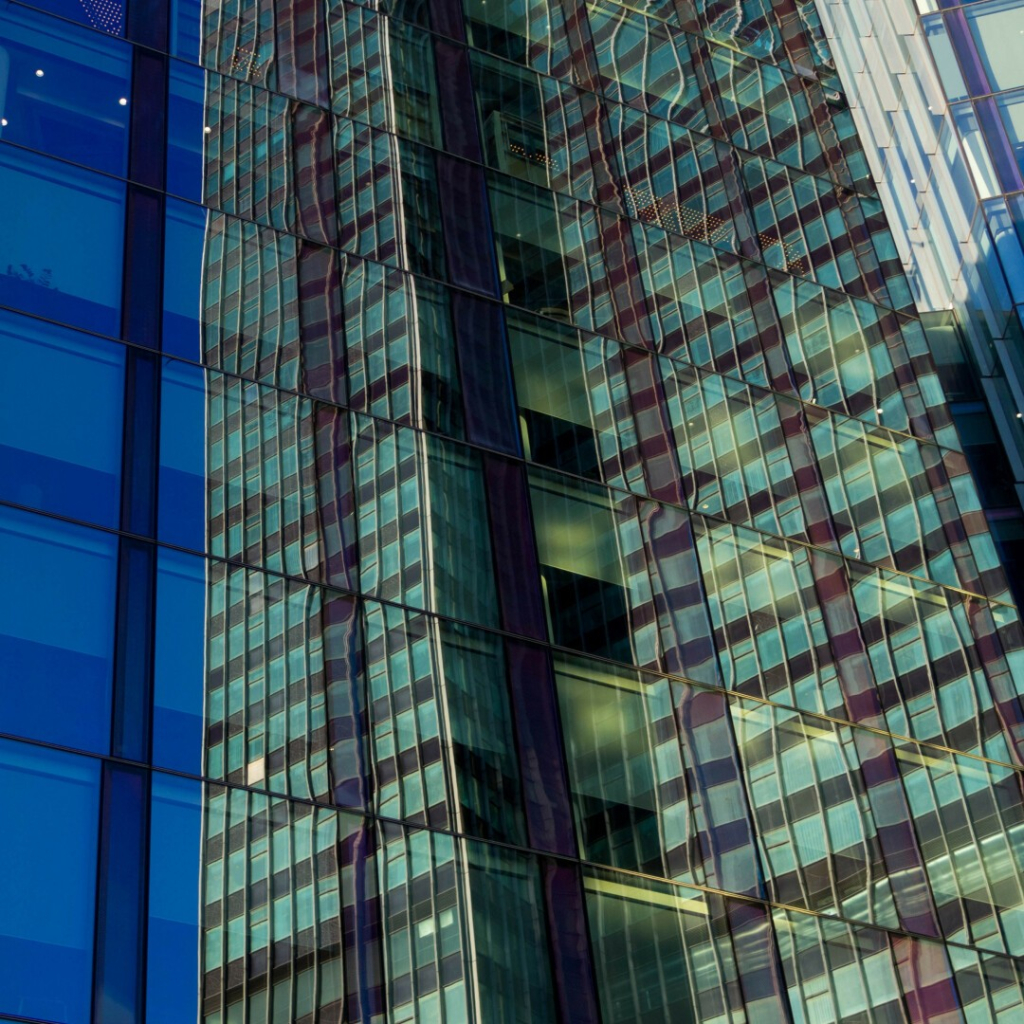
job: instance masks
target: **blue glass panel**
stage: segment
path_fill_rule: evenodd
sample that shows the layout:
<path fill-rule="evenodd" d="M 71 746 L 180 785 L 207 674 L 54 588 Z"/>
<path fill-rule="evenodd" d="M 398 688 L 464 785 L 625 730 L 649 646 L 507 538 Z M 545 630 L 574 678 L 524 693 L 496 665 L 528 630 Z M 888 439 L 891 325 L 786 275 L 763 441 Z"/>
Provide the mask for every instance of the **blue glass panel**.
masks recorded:
<path fill-rule="evenodd" d="M 4 839 L 0 846 L 0 952 L 0 1011 L 63 1024 L 77 1024 L 90 1019 L 99 786 L 99 762 L 8 741 L 0 741 L 0 819 L 4 824 Z"/>
<path fill-rule="evenodd" d="M 110 749 L 112 653 L 114 629 L 117 542 L 114 536 L 16 510 L 0 507 L 0 731 L 101 752 Z"/>
<path fill-rule="evenodd" d="M 123 347 L 7 311 L 0 311 L 0 353 L 5 367 L 0 377 L 0 498 L 116 528 L 119 520 L 124 366 Z M 45 406 L 46 416 L 37 414 Z"/>
<path fill-rule="evenodd" d="M 0 64 L 3 86 L 0 90 L 0 138 L 123 177 L 126 172 L 131 74 L 131 48 L 123 42 L 77 28 L 14 5 L 4 4 L 0 9 Z"/>
<path fill-rule="evenodd" d="M 170 41 L 170 53 L 196 63 L 200 61 L 201 38 L 201 26 L 203 6 L 202 0 L 170 0 L 171 16 Z"/>
<path fill-rule="evenodd" d="M 158 558 L 157 608 L 154 680 L 153 733 L 153 759 L 155 764 L 197 774 L 202 771 L 204 728 L 204 682 L 207 624 L 207 594 L 205 560 L 178 552 L 161 548 Z"/>
<path fill-rule="evenodd" d="M 205 133 L 206 74 L 202 69 L 172 60 L 169 71 L 168 95 L 167 174 L 167 192 L 199 202 L 204 198 L 204 178 L 206 171 L 204 148 Z M 248 118 L 241 118 L 243 122 L 248 123 Z"/>
<path fill-rule="evenodd" d="M 200 974 L 199 908 L 201 893 L 200 873 L 204 860 L 201 851 L 202 817 L 202 796 L 199 784 L 154 773 L 152 786 L 147 990 L 147 1024 L 177 1024 L 198 1019 L 198 995 Z"/>
<path fill-rule="evenodd" d="M 205 550 L 207 529 L 206 488 L 206 417 L 207 411 L 204 372 L 196 367 L 168 360 L 164 368 L 161 401 L 161 425 L 158 535 L 161 540 L 198 550 Z"/>
<path fill-rule="evenodd" d="M 165 266 L 175 271 L 164 276 L 163 352 L 196 361 L 201 361 L 200 344 L 201 285 L 202 281 L 204 249 L 206 242 L 207 211 L 200 207 L 168 198 L 166 206 L 165 245 Z"/>
<path fill-rule="evenodd" d="M 124 0 L 32 0 L 32 5 L 70 20 L 82 23 L 105 33 L 116 36 L 124 35 L 125 9 Z"/>
<path fill-rule="evenodd" d="M 0 303 L 112 336 L 119 335 L 120 321 L 125 200 L 123 183 L 9 146 L 0 148 Z"/>

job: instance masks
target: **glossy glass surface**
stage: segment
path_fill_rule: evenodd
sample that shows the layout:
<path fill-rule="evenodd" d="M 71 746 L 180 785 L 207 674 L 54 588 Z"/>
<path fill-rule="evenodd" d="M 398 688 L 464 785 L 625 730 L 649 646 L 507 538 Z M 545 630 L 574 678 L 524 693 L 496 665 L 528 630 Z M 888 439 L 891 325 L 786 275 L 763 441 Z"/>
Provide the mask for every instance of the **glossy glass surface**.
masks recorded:
<path fill-rule="evenodd" d="M 0 859 L 4 912 L 0 933 L 0 950 L 8 967 L 0 979 L 0 1011 L 66 1024 L 90 1019 L 100 762 L 8 741 L 0 741 L 0 810 L 6 823 Z M 61 836 L 59 842 L 44 820 L 56 807 L 61 809 Z M 45 979 L 48 984 L 26 986 L 25 979 Z"/>
<path fill-rule="evenodd" d="M 66 515 L 105 526 L 117 527 L 120 518 L 124 350 L 119 346 L 17 314 L 0 311 L 0 345 L 6 370 L 0 382 L 0 497 L 16 504 Z M 39 418 L 36 411 L 46 402 L 53 402 L 51 414 Z"/>
<path fill-rule="evenodd" d="M 0 567 L 4 577 L 2 632 L 2 731 L 67 746 L 102 752 L 109 750 L 112 688 L 117 537 L 64 523 L 53 519 L 4 507 L 0 509 Z M 62 709 L 59 715 L 52 714 L 55 706 Z"/>
<path fill-rule="evenodd" d="M 3 67 L 3 89 L 0 101 L 1 139 L 122 177 L 126 172 L 131 77 L 131 50 L 127 45 L 94 32 L 79 31 L 7 1 L 0 8 L 0 63 Z"/>
<path fill-rule="evenodd" d="M 249 1024 L 675 1024 L 679 1021 L 1011 1021 L 1024 1004 L 1018 960 L 1024 953 L 1024 635 L 970 465 L 986 452 L 981 433 L 959 439 L 946 399 L 950 363 L 935 364 L 860 149 L 811 4 L 616 2 L 200 3 L 172 3 L 166 56 L 157 17 L 132 7 L 132 93 L 118 123 L 133 122 L 124 165 L 77 167 L 75 133 L 0 146 L 9 269 L 1 309 L 0 530 L 0 733 L 12 767 L 10 872 L 26 892 L 1 939 L 21 973 L 0 981 L 0 1013 L 29 1020 Z M 51 956 L 56 920 L 40 878 L 54 873 L 52 905 L 67 906 L 67 946 Z M 1000 107 L 971 100 L 963 138 L 983 133 Z M 40 12 L 31 16 L 67 44 L 77 29 Z M 986 210 L 1008 236 L 1018 210 Z M 63 972 L 51 991 L 37 981 L 46 961 Z"/>
<path fill-rule="evenodd" d="M 124 220 L 124 183 L 4 145 L 0 150 L 0 192 L 3 214 L 0 220 L 0 246 L 5 254 L 0 273 L 0 304 L 114 337 L 120 333 L 121 284 Z"/>

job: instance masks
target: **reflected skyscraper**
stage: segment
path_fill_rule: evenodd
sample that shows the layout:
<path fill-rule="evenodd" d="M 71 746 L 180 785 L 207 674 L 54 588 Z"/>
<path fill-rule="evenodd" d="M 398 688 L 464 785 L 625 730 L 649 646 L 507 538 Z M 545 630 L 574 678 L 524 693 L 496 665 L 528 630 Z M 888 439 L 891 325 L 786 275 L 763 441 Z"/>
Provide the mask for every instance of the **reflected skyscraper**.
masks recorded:
<path fill-rule="evenodd" d="M 1016 1021 L 1024 1012 L 1024 631 L 947 394 L 950 376 L 921 320 L 816 7 L 791 0 L 509 0 L 131 2 L 127 5 L 0 4 L 0 244 L 0 356 L 5 362 L 0 477 L 2 861 L 0 1016 L 19 1022 L 131 1024 L 612 1024 L 741 1021 Z"/>

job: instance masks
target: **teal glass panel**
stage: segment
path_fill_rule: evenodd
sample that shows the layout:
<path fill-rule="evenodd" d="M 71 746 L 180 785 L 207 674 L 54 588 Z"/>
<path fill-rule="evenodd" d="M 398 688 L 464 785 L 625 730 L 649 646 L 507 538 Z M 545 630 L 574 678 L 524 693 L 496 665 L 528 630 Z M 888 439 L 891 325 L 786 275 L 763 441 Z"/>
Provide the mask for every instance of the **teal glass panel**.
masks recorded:
<path fill-rule="evenodd" d="M 627 535 L 634 524 L 628 510 L 618 508 L 612 496 L 602 488 L 588 487 L 571 479 L 539 474 L 531 475 L 531 493 L 538 554 L 552 640 L 555 644 L 628 662 L 632 660 L 629 588 L 620 548 L 620 530 Z"/>
<path fill-rule="evenodd" d="M 578 837 L 584 859 L 611 866 L 658 875 L 679 877 L 678 870 L 669 872 L 669 863 L 685 862 L 686 844 L 695 842 L 696 826 L 686 793 L 686 768 L 675 734 L 672 689 L 669 680 L 578 658 L 556 657 L 555 671 Z M 703 882 L 703 876 L 686 870 L 681 880 Z"/>
<path fill-rule="evenodd" d="M 460 831 L 479 837 L 526 845 L 519 767 L 512 727 L 503 643 L 493 635 L 454 624 L 440 623 L 440 634 L 447 721 L 462 822 Z"/>
<path fill-rule="evenodd" d="M 317 582 L 352 587 L 355 568 L 349 512 L 342 499 L 351 489 L 346 417 L 342 411 L 292 394 L 170 360 L 164 364 L 161 412 L 161 448 L 159 534 L 166 541 Z"/>
<path fill-rule="evenodd" d="M 571 74 L 571 53 L 562 5 L 554 0 L 511 0 L 501 3 L 489 3 L 485 0 L 462 0 L 467 38 L 471 46 L 511 61 L 529 66 L 540 72 L 568 79 Z"/>
<path fill-rule="evenodd" d="M 726 946 L 715 941 L 711 920 L 712 909 L 701 891 L 628 875 L 588 869 L 584 878 L 589 928 L 604 1024 L 663 1024 L 730 1018 L 731 1012 L 742 1011 L 735 960 Z"/>
<path fill-rule="evenodd" d="M 465 843 L 472 906 L 473 938 L 478 952 L 475 967 L 475 978 L 479 995 L 477 1019 L 498 1024 L 535 1024 L 556 1020 L 542 886 L 536 858 L 496 846 L 479 843 Z"/>
<path fill-rule="evenodd" d="M 351 408 L 377 417 L 459 438 L 465 435 L 461 385 L 456 367 L 456 342 L 451 309 L 451 293 L 442 286 L 369 261 L 345 257 L 342 266 L 342 300 L 344 305 L 345 365 Z"/>
<path fill-rule="evenodd" d="M 365 921 L 366 901 L 376 894 L 373 859 L 362 819 L 330 810 L 188 780 L 156 778 L 153 789 L 151 839 L 155 853 L 150 874 L 150 928 L 165 941 L 166 960 L 151 948 L 148 966 L 149 1010 L 156 1020 L 178 1020 L 199 1008 L 199 1020 L 211 1024 L 221 1017 L 220 1005 L 211 1006 L 198 998 L 209 991 L 222 992 L 226 1016 L 260 1020 L 339 1019 L 346 999 L 357 995 L 361 971 L 380 972 L 377 942 L 364 934 L 358 947 L 346 936 L 342 918 L 353 913 Z M 251 984 L 225 991 L 221 978 L 243 971 Z M 283 985 L 273 970 L 284 963 L 290 967 Z"/>
<path fill-rule="evenodd" d="M 331 71 L 331 108 L 338 115 L 395 133 L 413 141 L 439 147 L 442 142 L 432 36 L 393 18 L 386 19 L 363 8 L 338 3 L 328 18 Z"/>
<path fill-rule="evenodd" d="M 687 36 L 621 5 L 602 0 L 587 5 L 601 83 L 608 97 L 646 110 L 655 115 L 698 130 L 705 130 L 708 124 Z"/>
<path fill-rule="evenodd" d="M 474 91 L 485 162 L 492 168 L 554 190 L 568 193 L 583 200 L 595 201 L 598 196 L 590 149 L 596 143 L 588 129 L 597 117 L 598 105 L 596 98 L 569 85 L 491 57 L 470 51 L 474 82 Z"/>
<path fill-rule="evenodd" d="M 482 625 L 497 625 L 497 598 L 481 461 L 478 453 L 414 431 L 360 416 L 353 416 L 354 464 L 361 587 L 364 593 Z"/>

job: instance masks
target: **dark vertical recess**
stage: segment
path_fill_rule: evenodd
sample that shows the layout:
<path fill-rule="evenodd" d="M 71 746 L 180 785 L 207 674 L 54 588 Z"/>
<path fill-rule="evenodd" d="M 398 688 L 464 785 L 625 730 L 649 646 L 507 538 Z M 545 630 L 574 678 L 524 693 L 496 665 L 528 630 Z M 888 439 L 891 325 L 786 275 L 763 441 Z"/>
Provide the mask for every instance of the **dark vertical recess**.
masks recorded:
<path fill-rule="evenodd" d="M 551 657 L 547 649 L 516 641 L 507 641 L 506 654 L 530 848 L 570 857 L 576 856 L 573 816 L 562 748 L 561 733 Z"/>
<path fill-rule="evenodd" d="M 140 767 L 106 764 L 103 771 L 101 803 L 94 972 L 93 1024 L 136 1024 L 143 1019 L 145 963 L 145 932 L 147 873 L 147 840 L 149 820 L 149 771 Z"/>
<path fill-rule="evenodd" d="M 591 959 L 582 885 L 578 866 L 544 858 L 542 862 L 542 877 L 546 901 L 547 921 L 552 953 L 552 965 L 559 1024 L 599 1024 L 600 1019 L 593 966 Z"/>
<path fill-rule="evenodd" d="M 115 756 L 145 764 L 150 760 L 156 584 L 157 481 L 158 477 L 163 277 L 166 144 L 167 57 L 136 47 L 133 56 L 129 158 L 121 334 L 128 347 L 126 363 L 121 508 L 121 529 L 141 539 L 122 539 L 119 556 L 111 751 Z M 97 893 L 93 1000 L 93 1024 L 141 1024 L 144 1018 L 149 808 L 149 770 L 141 766 L 106 764 L 103 773 Z M 167 0 L 132 0 L 128 13 L 128 38 L 145 46 L 166 49 L 168 18 Z"/>

